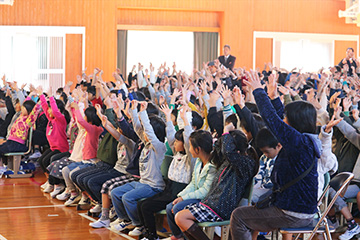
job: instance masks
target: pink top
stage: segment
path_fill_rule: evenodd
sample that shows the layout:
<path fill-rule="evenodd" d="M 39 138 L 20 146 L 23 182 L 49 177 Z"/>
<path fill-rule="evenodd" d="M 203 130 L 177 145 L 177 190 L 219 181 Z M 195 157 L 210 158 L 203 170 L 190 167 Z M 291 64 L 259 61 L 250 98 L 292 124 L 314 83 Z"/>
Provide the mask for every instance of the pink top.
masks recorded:
<path fill-rule="evenodd" d="M 51 118 L 48 113 L 48 105 L 46 99 L 44 95 L 40 95 L 41 105 L 45 114 L 49 121 L 47 126 L 46 135 L 52 151 L 57 150 L 61 152 L 68 152 L 69 150 L 69 145 L 67 139 L 66 130 L 67 124 L 66 120 L 64 116 L 59 110 L 55 101 L 54 97 L 50 97 L 49 102 L 50 100 L 50 106 L 52 110 L 54 118 Z"/>
<path fill-rule="evenodd" d="M 12 126 L 10 132 L 8 139 L 9 140 L 15 141 L 24 145 L 26 141 L 28 136 L 28 132 L 35 122 L 37 118 L 37 116 L 41 108 L 39 104 L 36 104 L 32 111 L 28 116 L 24 116 L 20 115 L 16 120 Z"/>
<path fill-rule="evenodd" d="M 77 121 L 81 126 L 85 128 L 86 132 L 84 145 L 82 149 L 83 155 L 83 160 L 87 160 L 92 159 L 97 157 L 97 154 L 99 139 L 100 134 L 103 132 L 103 128 L 99 126 L 93 125 L 84 120 L 80 112 L 80 110 L 75 110 L 75 117 Z"/>

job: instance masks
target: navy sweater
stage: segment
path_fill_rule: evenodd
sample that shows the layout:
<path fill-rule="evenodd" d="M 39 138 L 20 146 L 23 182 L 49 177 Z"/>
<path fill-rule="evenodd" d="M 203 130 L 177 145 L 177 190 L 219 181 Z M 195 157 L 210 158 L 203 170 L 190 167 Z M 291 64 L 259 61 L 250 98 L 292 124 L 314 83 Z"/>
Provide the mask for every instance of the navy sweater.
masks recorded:
<path fill-rule="evenodd" d="M 309 168 L 315 159 L 320 157 L 321 145 L 320 141 L 316 135 L 308 134 L 302 134 L 287 124 L 279 117 L 281 110 L 278 104 L 280 100 L 274 101 L 271 103 L 266 93 L 263 89 L 256 89 L 253 93 L 261 115 L 266 124 L 282 145 L 282 149 L 279 153 L 272 172 L 271 179 L 275 187 L 282 186 L 296 178 Z M 317 196 L 318 186 L 317 161 L 313 168 L 307 176 L 300 181 L 283 192 L 276 195 L 275 206 L 284 210 L 301 213 L 312 214 L 317 212 Z M 274 109 L 275 105 L 278 109 Z"/>

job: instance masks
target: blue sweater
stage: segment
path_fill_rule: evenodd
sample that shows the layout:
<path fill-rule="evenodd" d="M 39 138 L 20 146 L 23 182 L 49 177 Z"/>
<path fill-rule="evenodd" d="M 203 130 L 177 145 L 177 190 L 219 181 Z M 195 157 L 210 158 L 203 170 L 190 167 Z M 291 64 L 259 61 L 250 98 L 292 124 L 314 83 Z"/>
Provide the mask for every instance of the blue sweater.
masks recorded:
<path fill-rule="evenodd" d="M 312 134 L 302 134 L 284 122 L 280 117 L 282 110 L 282 104 L 279 104 L 280 100 L 276 99 L 271 102 L 263 89 L 256 89 L 253 93 L 261 115 L 266 124 L 282 145 L 282 149 L 279 153 L 272 172 L 271 179 L 275 187 L 282 186 L 296 178 L 309 168 L 313 162 L 321 155 L 321 143 L 317 136 Z M 318 185 L 317 162 L 307 176 L 300 181 L 283 192 L 276 195 L 275 206 L 284 210 L 301 213 L 312 214 L 317 212 L 317 197 Z"/>

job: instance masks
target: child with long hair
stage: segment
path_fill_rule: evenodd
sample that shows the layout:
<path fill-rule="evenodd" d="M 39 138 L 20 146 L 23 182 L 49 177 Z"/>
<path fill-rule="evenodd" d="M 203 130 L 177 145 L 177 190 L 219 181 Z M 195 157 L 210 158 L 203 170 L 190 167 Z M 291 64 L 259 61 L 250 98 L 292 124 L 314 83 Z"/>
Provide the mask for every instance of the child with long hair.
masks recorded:
<path fill-rule="evenodd" d="M 205 197 L 200 203 L 192 204 L 184 210 L 177 213 L 175 219 L 177 224 L 189 239 L 205 240 L 209 239 L 205 233 L 201 229 L 196 222 L 211 222 L 229 220 L 232 212 L 238 205 L 245 192 L 247 186 L 252 183 L 252 179 L 255 175 L 259 165 L 256 151 L 249 145 L 245 134 L 239 130 L 235 130 L 234 124 L 230 123 L 224 127 L 224 134 L 219 138 L 215 144 L 214 150 L 211 155 L 211 162 L 217 167 L 217 173 L 211 185 L 209 193 Z"/>
<path fill-rule="evenodd" d="M 215 176 L 216 170 L 214 166 L 211 162 L 211 153 L 213 149 L 213 139 L 210 133 L 206 131 L 202 130 L 197 130 L 190 135 L 189 140 L 190 145 L 189 150 L 191 154 L 196 160 L 193 172 L 191 181 L 184 190 L 177 194 L 178 197 L 171 203 L 166 206 L 167 218 L 168 223 L 171 230 L 173 234 L 173 239 L 184 239 L 183 233 L 176 223 L 175 220 L 175 215 L 186 207 L 187 205 L 200 202 L 208 193 L 210 189 L 211 184 Z"/>
<path fill-rule="evenodd" d="M 70 206 L 78 202 L 79 198 L 79 194 L 71 178 L 73 173 L 82 169 L 87 168 L 94 165 L 96 161 L 98 147 L 100 134 L 103 132 L 103 128 L 101 126 L 101 121 L 97 115 L 95 107 L 89 107 L 85 109 L 83 118 L 81 111 L 80 113 L 79 105 L 75 102 L 71 102 L 71 108 L 74 109 L 74 115 L 76 120 L 80 127 L 85 128 L 85 136 L 83 144 L 82 153 L 83 161 L 79 162 L 73 163 L 67 166 L 63 175 L 67 182 L 67 187 L 71 186 L 70 191 L 71 197 L 65 202 L 65 206 Z"/>
<path fill-rule="evenodd" d="M 49 166 L 51 157 L 56 154 L 60 153 L 69 152 L 69 144 L 68 144 L 66 131 L 67 125 L 70 120 L 69 113 L 65 109 L 65 104 L 60 100 L 56 100 L 52 95 L 49 99 L 49 104 L 44 96 L 43 93 L 40 97 L 41 106 L 44 112 L 49 121 L 48 122 L 46 133 L 47 138 L 50 145 L 50 149 L 46 150 L 41 156 L 38 161 L 47 178 L 49 178 L 49 173 L 46 166 Z M 49 193 L 53 191 L 52 195 L 56 196 L 59 193 L 63 191 L 65 187 L 60 180 L 52 179 L 53 180 L 48 179 L 48 184 L 43 185 L 44 191 L 45 193 Z M 53 187 L 57 184 L 56 188 Z"/>
<path fill-rule="evenodd" d="M 230 228 L 232 237 L 238 239 L 251 239 L 252 231 L 260 231 L 265 232 L 284 227 L 304 227 L 311 223 L 317 210 L 318 181 L 317 160 L 320 156 L 321 147 L 321 143 L 316 132 L 316 110 L 312 104 L 304 101 L 295 101 L 283 107 L 277 91 L 277 81 L 272 77 L 267 85 L 268 95 L 264 90 L 257 72 L 252 71 L 248 76 L 248 80 L 243 80 L 252 90 L 260 113 L 270 131 L 272 132 L 282 146 L 282 148 L 277 156 L 271 176 L 275 191 L 295 179 L 308 169 L 310 169 L 309 174 L 300 181 L 281 192 L 277 192 L 274 196 L 274 203 L 270 206 L 257 207 L 251 206 L 246 206 L 240 207 L 234 210 L 231 217 Z M 280 112 L 285 112 L 285 117 L 283 121 Z"/>
<path fill-rule="evenodd" d="M 31 100 L 26 100 L 21 107 L 21 113 L 12 126 L 9 136 L 7 141 L 0 145 L 0 156 L 6 153 L 17 152 L 27 152 L 28 148 L 25 143 L 27 139 L 29 130 L 35 122 L 38 114 L 41 108 L 40 104 L 36 104 Z M 2 173 L 1 169 L 7 169 L 1 165 L 3 165 L 2 158 L 0 158 L 0 173 Z"/>

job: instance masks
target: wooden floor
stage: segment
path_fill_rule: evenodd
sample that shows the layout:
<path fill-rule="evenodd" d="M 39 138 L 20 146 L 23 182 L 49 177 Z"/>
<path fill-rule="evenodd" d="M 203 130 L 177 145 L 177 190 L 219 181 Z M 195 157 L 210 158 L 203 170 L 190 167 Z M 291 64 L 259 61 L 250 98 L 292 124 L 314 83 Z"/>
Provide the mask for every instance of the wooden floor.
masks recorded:
<path fill-rule="evenodd" d="M 40 191 L 40 185 L 46 181 L 45 176 L 40 172 L 36 172 L 34 178 L 18 179 L 0 178 L 0 240 L 23 240 L 27 239 L 36 240 L 84 239 L 99 239 L 103 240 L 108 239 L 116 240 L 131 239 L 138 239 L 122 234 L 122 236 L 107 229 L 93 229 L 88 225 L 92 219 L 87 216 L 86 211 L 79 212 L 73 207 L 64 207 L 63 202 L 56 199 L 52 199 L 49 194 L 46 194 Z"/>
<path fill-rule="evenodd" d="M 85 240 L 89 239 L 134 240 L 138 239 L 124 234 L 118 234 L 113 232 L 108 229 L 94 229 L 89 227 L 89 223 L 95 220 L 87 215 L 87 211 L 76 211 L 76 207 L 64 207 L 63 202 L 56 199 L 52 199 L 49 194 L 45 194 L 40 190 L 40 186 L 46 179 L 42 172 L 37 171 L 34 178 L 17 179 L 5 178 L 0 178 L 0 240 L 62 240 L 78 239 Z M 336 240 L 339 234 L 335 233 L 332 238 Z M 323 239 L 317 237 L 314 239 Z"/>

